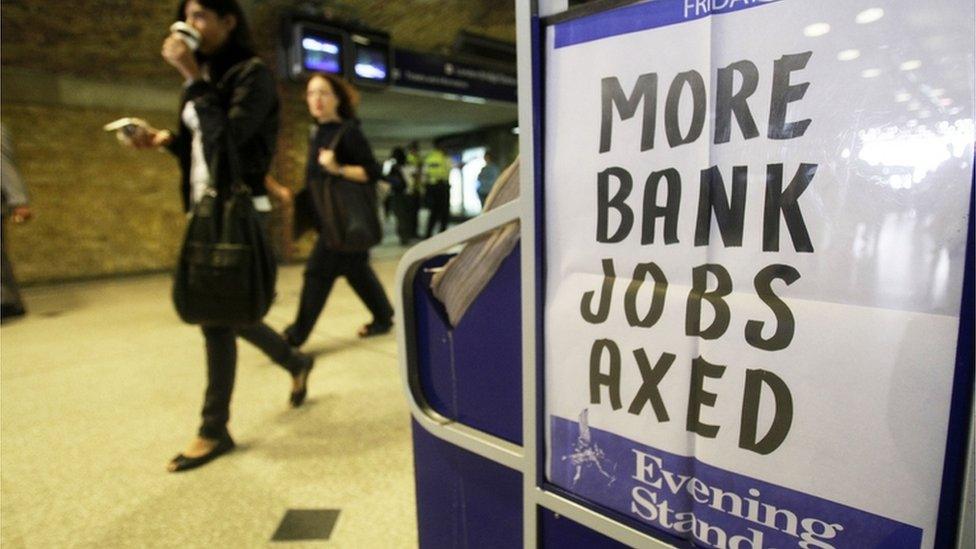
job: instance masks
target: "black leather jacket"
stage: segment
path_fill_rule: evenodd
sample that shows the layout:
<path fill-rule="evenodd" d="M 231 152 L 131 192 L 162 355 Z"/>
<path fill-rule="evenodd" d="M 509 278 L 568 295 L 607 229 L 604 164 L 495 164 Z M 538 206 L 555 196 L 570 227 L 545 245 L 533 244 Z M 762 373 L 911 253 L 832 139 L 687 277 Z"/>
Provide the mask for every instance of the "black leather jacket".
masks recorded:
<path fill-rule="evenodd" d="M 210 65 L 213 81 L 196 80 L 184 89 L 180 109 L 181 114 L 188 101 L 193 101 L 200 121 L 205 156 L 210 163 L 224 142 L 224 132 L 229 132 L 230 141 L 235 145 L 241 169 L 241 178 L 250 188 L 253 196 L 267 195 L 264 182 L 276 149 L 279 121 L 279 105 L 274 78 L 270 70 L 258 57 L 238 54 L 237 59 L 231 58 L 215 59 Z M 184 209 L 190 209 L 190 176 L 192 133 L 183 123 L 181 115 L 179 129 L 168 149 L 178 157 L 182 173 L 181 187 Z M 229 189 L 230 177 L 228 170 L 220 169 L 217 177 L 218 189 Z M 229 67 L 219 71 L 221 65 Z"/>

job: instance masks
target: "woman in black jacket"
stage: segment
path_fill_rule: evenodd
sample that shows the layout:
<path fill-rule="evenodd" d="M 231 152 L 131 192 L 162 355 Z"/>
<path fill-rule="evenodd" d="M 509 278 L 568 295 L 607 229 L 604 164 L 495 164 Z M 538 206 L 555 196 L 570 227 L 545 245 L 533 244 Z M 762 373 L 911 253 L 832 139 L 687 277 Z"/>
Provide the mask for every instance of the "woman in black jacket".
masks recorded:
<path fill-rule="evenodd" d="M 133 145 L 140 148 L 166 147 L 178 157 L 182 173 L 182 197 L 187 211 L 207 191 L 211 175 L 208 163 L 229 142 L 237 151 L 242 179 L 250 188 L 256 211 L 261 212 L 264 224 L 271 207 L 263 184 L 277 143 L 279 105 L 272 73 L 253 52 L 244 14 L 235 0 L 181 0 L 177 16 L 200 33 L 199 48 L 195 53 L 177 33 L 170 35 L 163 44 L 162 55 L 185 79 L 178 133 L 147 128 L 133 138 Z M 308 375 L 314 359 L 295 350 L 268 325 L 260 323 L 252 326 L 204 326 L 208 372 L 208 382 L 202 414 L 203 420 L 197 436 L 185 450 L 169 462 L 168 470 L 175 472 L 200 466 L 232 449 L 235 445 L 227 429 L 230 400 L 236 371 L 236 336 L 240 336 L 259 348 L 292 375 L 291 405 L 299 406 L 305 398 Z M 220 170 L 214 183 L 219 192 L 228 189 L 231 181 L 227 170 Z"/>
<path fill-rule="evenodd" d="M 308 81 L 306 96 L 309 111 L 316 123 L 310 137 L 306 175 L 306 186 L 320 185 L 328 175 L 359 184 L 375 185 L 380 175 L 380 168 L 375 159 L 370 146 L 360 129 L 355 110 L 357 101 L 354 89 L 345 81 L 332 75 L 317 74 Z M 306 341 L 322 310 L 337 277 L 345 276 L 350 285 L 374 316 L 372 322 L 362 327 L 357 334 L 361 337 L 368 337 L 389 332 L 393 322 L 393 310 L 380 283 L 370 265 L 368 251 L 345 252 L 332 249 L 324 235 L 320 234 L 306 265 L 299 309 L 294 322 L 285 331 L 285 337 L 291 345 L 298 347 Z M 333 220 L 318 219 L 320 227 Z"/>

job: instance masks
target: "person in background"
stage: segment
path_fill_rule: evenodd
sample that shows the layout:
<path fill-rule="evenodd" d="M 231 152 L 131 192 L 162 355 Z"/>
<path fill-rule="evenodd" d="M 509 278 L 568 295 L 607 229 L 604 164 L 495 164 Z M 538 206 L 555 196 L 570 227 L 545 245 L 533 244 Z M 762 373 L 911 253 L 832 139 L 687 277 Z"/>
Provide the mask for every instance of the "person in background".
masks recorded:
<path fill-rule="evenodd" d="M 24 223 L 31 219 L 32 213 L 29 203 L 26 187 L 16 165 L 11 137 L 5 125 L 0 124 L 2 156 L 2 173 L 0 173 L 0 195 L 2 195 L 2 229 L 0 229 L 0 255 L 2 255 L 2 278 L 0 284 L 0 320 L 23 316 L 26 312 L 12 266 L 7 254 L 6 247 L 7 219 L 11 219 L 15 223 Z"/>
<path fill-rule="evenodd" d="M 436 146 L 425 158 L 423 164 L 423 170 L 425 178 L 425 199 L 430 209 L 430 214 L 428 218 L 425 238 L 430 238 L 434 233 L 434 226 L 439 223 L 441 232 L 446 230 L 450 215 L 450 189 L 449 178 L 451 167 L 451 163 L 444 150 Z"/>
<path fill-rule="evenodd" d="M 358 96 L 352 86 L 344 80 L 328 74 L 315 74 L 308 82 L 306 92 L 307 105 L 315 124 L 310 138 L 306 171 L 306 187 L 321 183 L 328 175 L 337 176 L 347 181 L 367 185 L 376 185 L 381 171 L 368 142 L 359 127 L 356 111 Z M 284 330 L 284 336 L 292 346 L 299 347 L 307 340 L 322 311 L 336 279 L 343 275 L 373 315 L 373 320 L 358 331 L 359 337 L 368 337 L 387 333 L 392 329 L 394 312 L 384 290 L 369 263 L 369 251 L 346 252 L 330 249 L 326 238 L 321 232 L 307 261 L 299 306 L 294 322 Z M 325 227 L 325 220 L 319 219 L 319 225 Z"/>
<path fill-rule="evenodd" d="M 478 188 L 477 192 L 483 208 L 485 201 L 500 173 L 500 168 L 495 162 L 494 156 L 490 151 L 486 151 L 484 155 L 485 166 L 481 170 L 477 178 L 478 182 Z"/>
<path fill-rule="evenodd" d="M 419 232 L 420 226 L 419 219 L 419 215 L 423 199 L 424 186 L 423 183 L 423 158 L 420 152 L 419 143 L 416 141 L 412 141 L 407 148 L 406 164 L 403 168 L 403 172 L 406 178 L 407 186 L 407 195 L 410 197 L 408 214 L 410 217 L 410 223 L 413 228 L 414 233 L 410 238 L 422 238 Z"/>
<path fill-rule="evenodd" d="M 176 134 L 146 126 L 132 137 L 130 144 L 141 149 L 167 148 L 177 156 L 181 170 L 184 205 L 189 212 L 211 185 L 210 161 L 225 146 L 223 136 L 237 149 L 242 180 L 250 188 L 256 210 L 263 213 L 263 222 L 271 208 L 264 182 L 277 144 L 279 107 L 274 76 L 254 52 L 245 16 L 236 0 L 181 0 L 176 17 L 195 28 L 202 38 L 196 53 L 175 32 L 165 39 L 162 48 L 162 58 L 179 72 L 184 81 L 179 130 Z M 241 337 L 258 347 L 292 375 L 292 386 L 289 400 L 293 407 L 300 406 L 306 397 L 308 376 L 313 366 L 313 358 L 295 350 L 276 332 L 264 323 L 251 326 L 202 326 L 206 349 L 208 381 L 198 434 L 188 447 L 169 462 L 167 469 L 172 472 L 188 470 L 203 465 L 233 449 L 234 443 L 227 428 L 237 360 L 236 337 Z M 219 191 L 230 186 L 228 169 L 216 175 L 223 180 L 212 182 Z"/>
<path fill-rule="evenodd" d="M 408 245 L 416 231 L 416 215 L 413 211 L 411 202 L 414 196 L 408 193 L 407 177 L 404 168 L 407 164 L 407 157 L 403 148 L 395 147 L 390 155 L 392 161 L 385 176 L 391 187 L 391 193 L 390 200 L 397 227 L 397 234 L 402 245 Z"/>

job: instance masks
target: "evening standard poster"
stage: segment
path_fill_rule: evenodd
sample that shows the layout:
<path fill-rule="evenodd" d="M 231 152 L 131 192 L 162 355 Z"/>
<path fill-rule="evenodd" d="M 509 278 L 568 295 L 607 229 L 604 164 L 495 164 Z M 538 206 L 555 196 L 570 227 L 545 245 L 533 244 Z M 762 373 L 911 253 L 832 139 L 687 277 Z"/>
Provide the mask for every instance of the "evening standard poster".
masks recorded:
<path fill-rule="evenodd" d="M 934 540 L 949 417 L 973 170 L 973 4 L 972 0 L 902 1 L 811 1 L 659 0 L 555 24 L 546 30 L 544 165 L 545 245 L 545 404 L 548 481 L 651 527 L 715 548 L 931 547 Z"/>

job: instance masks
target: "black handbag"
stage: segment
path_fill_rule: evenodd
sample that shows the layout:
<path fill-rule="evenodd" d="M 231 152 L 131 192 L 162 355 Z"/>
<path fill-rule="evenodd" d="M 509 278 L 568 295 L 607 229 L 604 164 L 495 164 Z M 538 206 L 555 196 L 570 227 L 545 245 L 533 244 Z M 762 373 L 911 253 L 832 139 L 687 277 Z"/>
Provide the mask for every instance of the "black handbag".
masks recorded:
<path fill-rule="evenodd" d="M 310 182 L 309 188 L 311 200 L 317 213 L 321 235 L 329 249 L 342 252 L 362 252 L 381 242 L 383 234 L 379 216 L 376 183 L 361 183 L 348 181 L 334 175 L 327 174 L 321 181 Z M 331 150 L 335 150 L 349 123 L 345 123 L 338 131 L 331 144 Z"/>
<path fill-rule="evenodd" d="M 292 237 L 295 241 L 303 236 L 306 232 L 311 230 L 317 233 L 321 231 L 321 227 L 317 211 L 312 198 L 309 187 L 305 187 L 294 195 L 292 229 Z"/>
<path fill-rule="evenodd" d="M 221 326 L 249 325 L 261 321 L 273 301 L 277 270 L 276 260 L 259 215 L 255 210 L 249 188 L 241 181 L 236 151 L 226 139 L 222 153 L 218 151 L 211 165 L 211 185 L 201 200 L 195 204 L 178 260 L 173 287 L 173 300 L 177 313 L 183 321 L 193 324 Z M 226 160 L 231 183 L 228 194 L 215 187 L 220 173 L 222 159 Z"/>

